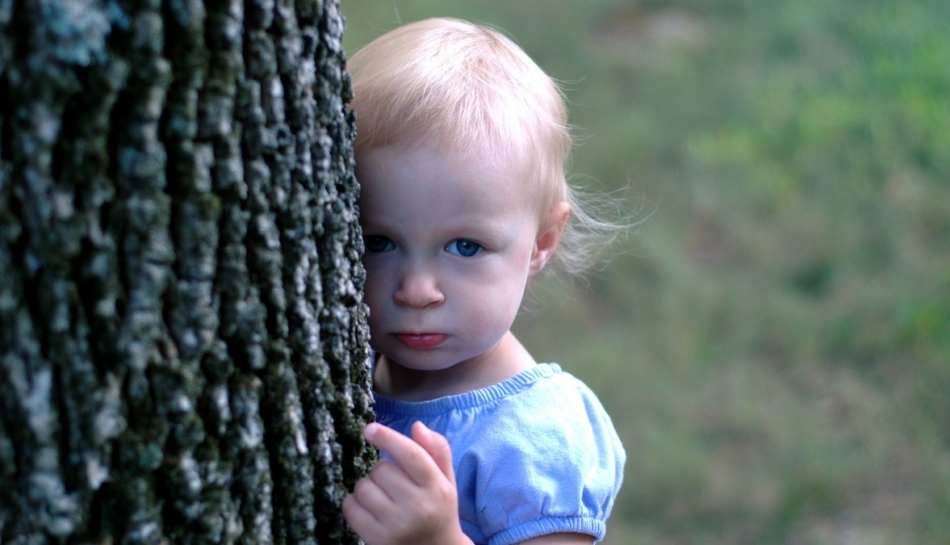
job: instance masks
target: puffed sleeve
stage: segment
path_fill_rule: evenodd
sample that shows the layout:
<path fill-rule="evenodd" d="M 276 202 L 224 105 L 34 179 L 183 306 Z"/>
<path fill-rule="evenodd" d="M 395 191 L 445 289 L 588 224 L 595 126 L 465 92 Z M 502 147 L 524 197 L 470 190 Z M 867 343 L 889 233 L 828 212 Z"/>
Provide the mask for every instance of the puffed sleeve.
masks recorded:
<path fill-rule="evenodd" d="M 460 512 L 463 523 L 476 524 L 489 545 L 508 545 L 551 533 L 573 532 L 591 535 L 598 541 L 604 537 L 607 520 L 622 481 L 625 452 L 609 417 L 594 394 L 582 383 L 568 374 L 562 374 L 557 381 L 510 406 L 499 409 L 480 431 L 482 436 L 478 446 L 463 455 L 459 465 L 463 472 L 475 472 L 461 480 L 475 490 L 460 490 L 460 495 L 474 494 L 473 513 Z"/>

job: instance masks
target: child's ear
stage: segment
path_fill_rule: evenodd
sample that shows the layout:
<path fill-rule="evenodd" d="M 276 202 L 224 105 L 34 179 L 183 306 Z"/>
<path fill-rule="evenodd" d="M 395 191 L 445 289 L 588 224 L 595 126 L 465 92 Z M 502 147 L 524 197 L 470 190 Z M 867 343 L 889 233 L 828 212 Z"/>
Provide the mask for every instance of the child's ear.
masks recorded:
<path fill-rule="evenodd" d="M 563 201 L 554 205 L 544 219 L 533 249 L 529 271 L 529 275 L 533 275 L 541 271 L 555 252 L 561 235 L 570 215 L 570 207 L 568 203 Z"/>

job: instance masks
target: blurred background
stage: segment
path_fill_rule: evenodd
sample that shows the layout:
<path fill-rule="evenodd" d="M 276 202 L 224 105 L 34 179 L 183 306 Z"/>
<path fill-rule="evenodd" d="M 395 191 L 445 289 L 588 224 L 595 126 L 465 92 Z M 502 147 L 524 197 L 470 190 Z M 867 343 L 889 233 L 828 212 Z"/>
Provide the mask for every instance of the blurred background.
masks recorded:
<path fill-rule="evenodd" d="M 612 415 L 629 455 L 624 486 L 608 525 L 607 544 L 950 544 L 950 3 L 945 0 L 389 0 L 342 0 L 348 54 L 398 24 L 436 15 L 460 17 L 502 28 L 565 88 L 578 142 L 571 170 L 578 185 L 614 195 L 640 224 L 608 251 L 609 262 L 585 282 L 542 280 L 515 330 L 539 361 L 556 361 L 592 386 Z"/>

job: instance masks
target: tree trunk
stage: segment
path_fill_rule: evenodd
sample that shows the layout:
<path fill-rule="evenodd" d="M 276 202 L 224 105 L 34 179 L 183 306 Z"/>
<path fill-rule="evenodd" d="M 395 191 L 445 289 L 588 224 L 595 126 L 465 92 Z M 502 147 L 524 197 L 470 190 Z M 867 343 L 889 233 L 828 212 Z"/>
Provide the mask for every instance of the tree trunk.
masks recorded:
<path fill-rule="evenodd" d="M 375 455 L 360 437 L 363 424 L 372 419 L 360 254 L 362 246 L 356 215 L 357 188 L 352 167 L 353 120 L 344 105 L 351 94 L 341 44 L 343 21 L 335 0 L 0 0 L 0 543 L 356 543 L 338 511 L 344 493 L 366 470 Z"/>

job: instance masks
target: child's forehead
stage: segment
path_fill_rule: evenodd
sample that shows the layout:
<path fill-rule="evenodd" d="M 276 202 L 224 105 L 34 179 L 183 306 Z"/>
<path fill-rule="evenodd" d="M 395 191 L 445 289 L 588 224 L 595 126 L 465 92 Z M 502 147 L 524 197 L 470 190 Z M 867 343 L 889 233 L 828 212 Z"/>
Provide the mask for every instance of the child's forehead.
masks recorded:
<path fill-rule="evenodd" d="M 495 173 L 515 178 L 526 188 L 531 186 L 531 165 L 525 159 L 525 154 L 515 150 L 520 147 L 512 142 L 491 143 L 487 142 L 456 142 L 436 134 L 412 138 L 387 146 L 394 154 L 405 153 L 423 153 L 433 156 L 437 156 L 443 161 L 461 168 L 478 172 Z"/>
<path fill-rule="evenodd" d="M 486 148 L 458 149 L 431 141 L 414 141 L 384 147 L 365 150 L 357 154 L 357 176 L 364 178 L 360 181 L 375 186 L 366 188 L 370 193 L 386 189 L 378 184 L 389 185 L 399 170 L 399 179 L 402 188 L 424 186 L 428 194 L 457 195 L 473 201 L 499 197 L 515 201 L 532 209 L 542 202 L 537 182 L 533 181 L 528 168 L 518 159 Z"/>
<path fill-rule="evenodd" d="M 369 165 L 378 168 L 388 168 L 384 164 L 394 165 L 406 161 L 410 164 L 421 160 L 431 164 L 440 164 L 444 168 L 460 172 L 483 173 L 487 176 L 500 175 L 527 182 L 523 162 L 500 151 L 487 146 L 458 147 L 437 139 L 414 139 L 399 142 L 380 147 L 356 150 L 356 166 L 358 171 L 363 170 Z"/>

